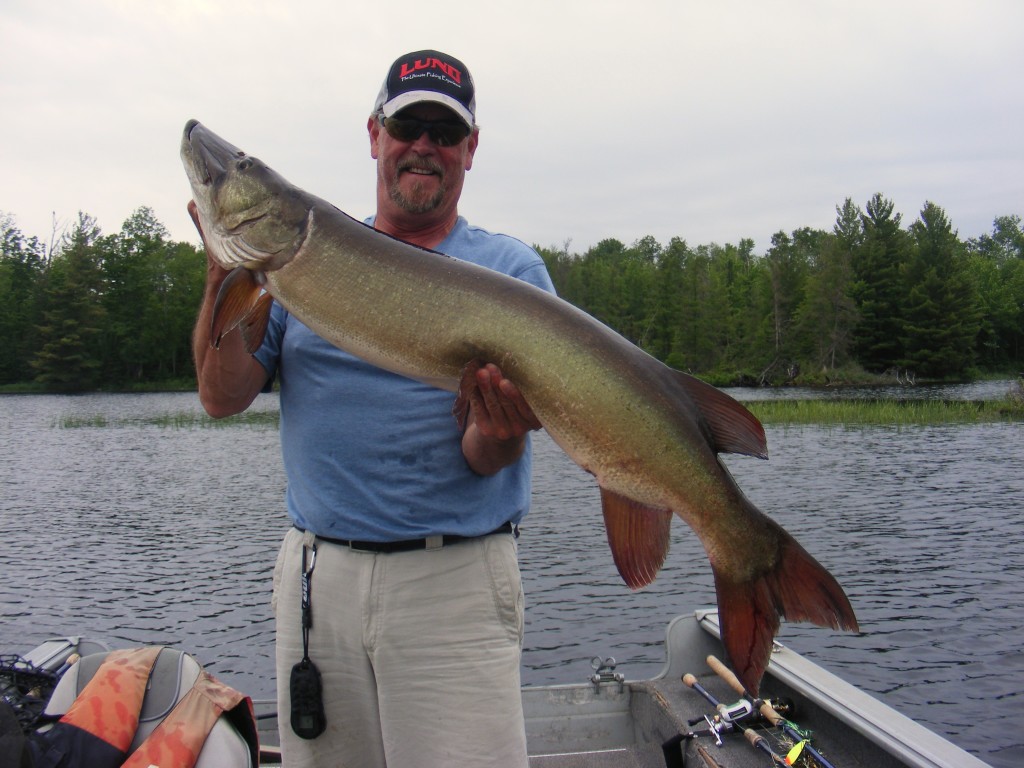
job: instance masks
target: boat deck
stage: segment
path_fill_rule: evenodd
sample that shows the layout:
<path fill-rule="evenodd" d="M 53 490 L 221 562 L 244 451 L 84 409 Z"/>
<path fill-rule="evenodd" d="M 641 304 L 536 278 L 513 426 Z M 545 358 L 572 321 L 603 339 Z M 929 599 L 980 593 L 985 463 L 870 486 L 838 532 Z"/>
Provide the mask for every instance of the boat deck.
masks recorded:
<path fill-rule="evenodd" d="M 704 716 L 716 716 L 715 706 L 681 679 L 689 672 L 716 700 L 728 706 L 737 703 L 741 697 L 707 665 L 708 654 L 722 655 L 716 612 L 697 612 L 694 616 L 680 617 L 668 626 L 666 667 L 653 680 L 523 689 L 532 768 L 590 768 L 615 765 L 660 768 L 667 766 L 742 768 L 771 765 L 774 759 L 748 742 L 742 732 L 747 728 L 764 737 L 775 752 L 783 757 L 794 741 L 759 717 L 746 718 L 721 734 L 721 745 L 709 731 Z M 787 648 L 777 644 L 760 692 L 765 699 L 790 701 L 794 709 L 786 716 L 810 737 L 810 743 L 826 761 L 843 768 L 984 768 L 985 763 Z M 683 739 L 684 755 L 674 754 L 679 762 L 668 762 L 661 746 L 670 739 L 696 732 L 696 737 Z M 800 765 L 816 765 L 801 759 Z"/>
<path fill-rule="evenodd" d="M 531 768 L 685 768 L 761 768 L 772 763 L 770 756 L 752 746 L 741 733 L 746 726 L 768 739 L 773 749 L 783 756 L 792 743 L 762 720 L 751 720 L 721 734 L 721 746 L 709 731 L 703 716 L 714 716 L 714 707 L 677 677 L 635 682 L 555 686 L 523 689 Z M 815 706 L 796 710 L 792 718 L 812 734 L 812 743 L 826 759 L 843 768 L 901 768 L 908 765 L 941 766 L 959 764 L 943 762 L 912 762 L 912 748 L 902 755 L 884 748 Z M 738 698 L 717 675 L 709 671 L 696 675 L 701 685 L 721 702 L 733 704 Z M 801 695 L 777 681 L 766 680 L 766 694 L 773 698 L 788 698 Z M 675 763 L 669 763 L 662 745 L 680 734 L 698 733 L 675 747 Z M 276 722 L 260 721 L 263 728 L 276 728 Z M 278 764 L 272 758 L 263 765 Z M 977 765 L 969 758 L 965 765 Z"/>
<path fill-rule="evenodd" d="M 770 756 L 751 745 L 741 732 L 748 727 L 766 738 L 775 751 L 783 756 L 793 742 L 763 721 L 752 720 L 720 734 L 720 745 L 702 718 L 715 715 L 715 709 L 700 695 L 677 678 L 613 685 L 524 690 L 524 702 L 528 716 L 527 729 L 531 752 L 530 768 L 599 768 L 624 765 L 633 768 L 664 768 L 668 764 L 663 744 L 680 735 L 697 734 L 674 747 L 678 766 L 722 766 L 726 768 L 753 768 L 772 763 Z M 905 761 L 851 732 L 848 726 L 830 727 L 829 718 L 820 712 L 808 711 L 802 719 L 798 709 L 794 716 L 802 727 L 813 731 L 812 743 L 827 758 L 844 767 L 885 768 L 907 765 Z M 698 675 L 699 682 L 721 702 L 732 704 L 739 698 L 713 673 Z M 778 691 L 766 692 L 788 698 L 793 693 L 777 685 Z M 573 708 L 579 708 L 580 715 L 573 715 Z"/>
<path fill-rule="evenodd" d="M 742 733 L 747 727 L 765 738 L 776 753 L 784 757 L 793 741 L 758 717 L 744 718 L 716 739 L 704 718 L 716 716 L 716 707 L 681 679 L 689 672 L 719 703 L 735 705 L 741 697 L 707 665 L 708 654 L 722 655 L 716 614 L 707 610 L 671 621 L 666 638 L 667 661 L 661 673 L 650 680 L 624 681 L 609 674 L 599 683 L 527 687 L 522 690 L 531 768 L 755 768 L 773 764 L 772 758 L 749 743 Z M 777 646 L 759 692 L 766 698 L 788 700 L 794 707 L 788 717 L 811 737 L 811 745 L 830 763 L 841 768 L 986 768 L 985 763 L 787 648 Z M 260 720 L 261 731 L 275 744 L 276 718 Z M 662 744 L 682 736 L 681 749 L 667 755 Z M 828 767 L 828 762 L 801 760 L 797 765 Z"/>
<path fill-rule="evenodd" d="M 794 740 L 751 712 L 752 708 L 711 666 L 728 675 L 709 655 L 722 655 L 718 617 L 714 611 L 700 611 L 671 620 L 666 631 L 666 663 L 659 674 L 648 680 L 626 681 L 611 660 L 594 659 L 594 674 L 580 684 L 525 687 L 522 692 L 531 768 L 752 768 L 781 762 Z M 986 763 L 791 650 L 776 643 L 760 692 L 767 700 L 788 702 L 785 716 L 799 727 L 821 754 L 794 764 L 809 768 L 986 768 Z M 53 671 L 65 668 L 73 650 L 95 661 L 107 646 L 76 637 L 50 639 L 17 662 Z M 280 765 L 275 701 L 255 701 L 260 733 L 262 766 Z M 759 750 L 744 737 L 748 728 L 762 739 L 776 755 Z M 153 688 L 183 695 L 180 667 L 171 687 L 155 683 Z M 724 726 L 715 705 L 720 701 L 727 716 Z"/>

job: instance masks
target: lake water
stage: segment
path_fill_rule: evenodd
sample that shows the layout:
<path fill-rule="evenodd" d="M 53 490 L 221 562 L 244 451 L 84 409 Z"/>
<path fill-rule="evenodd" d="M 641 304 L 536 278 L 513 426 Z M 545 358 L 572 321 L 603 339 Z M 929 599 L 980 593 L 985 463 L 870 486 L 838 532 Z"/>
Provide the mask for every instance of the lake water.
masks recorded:
<path fill-rule="evenodd" d="M 26 651 L 51 635 L 81 634 L 117 646 L 157 642 L 188 649 L 222 679 L 256 698 L 273 697 L 273 624 L 269 608 L 270 575 L 280 538 L 289 525 L 282 508 L 284 485 L 276 429 L 268 426 L 161 426 L 147 419 L 202 410 L 194 394 L 0 397 L 0 652 Z M 856 636 L 803 625 L 784 625 L 779 639 L 998 767 L 1024 765 L 1024 693 L 1022 572 L 1024 568 L 1024 424 L 887 428 L 767 428 L 771 461 L 729 457 L 727 463 L 748 496 L 796 536 L 845 585 L 863 630 Z M 664 626 L 672 616 L 715 604 L 710 568 L 698 543 L 684 524 L 676 520 L 669 559 L 655 584 L 636 594 L 621 585 L 605 541 L 596 486 L 542 434 L 536 440 L 534 502 L 519 544 L 528 607 L 523 676 L 526 684 L 583 682 L 593 655 L 614 656 L 629 679 L 652 676 L 661 669 Z M 928 396 L 977 399 L 1004 395 L 1009 385 L 1004 382 L 957 390 L 936 390 Z M 255 408 L 276 411 L 276 396 L 263 395 Z M 741 398 L 762 397 L 763 390 L 729 390 Z"/>

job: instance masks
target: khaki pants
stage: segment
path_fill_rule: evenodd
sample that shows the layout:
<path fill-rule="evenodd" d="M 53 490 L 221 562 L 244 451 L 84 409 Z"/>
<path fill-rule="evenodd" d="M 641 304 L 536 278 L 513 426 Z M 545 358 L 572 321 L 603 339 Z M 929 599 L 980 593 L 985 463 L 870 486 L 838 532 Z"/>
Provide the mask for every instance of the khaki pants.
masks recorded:
<path fill-rule="evenodd" d="M 302 740 L 291 731 L 288 683 L 292 667 L 302 659 L 300 580 L 303 547 L 314 542 L 312 536 L 291 528 L 284 540 L 274 573 L 274 602 L 277 625 L 277 670 L 279 720 L 285 768 L 456 768 L 460 766 L 524 767 L 528 765 L 520 688 L 520 666 L 523 626 L 523 599 L 515 540 L 511 534 L 498 534 L 430 550 L 385 554 L 359 552 L 319 540 L 311 591 L 312 621 L 309 655 L 322 674 L 327 730 L 314 740 Z"/>

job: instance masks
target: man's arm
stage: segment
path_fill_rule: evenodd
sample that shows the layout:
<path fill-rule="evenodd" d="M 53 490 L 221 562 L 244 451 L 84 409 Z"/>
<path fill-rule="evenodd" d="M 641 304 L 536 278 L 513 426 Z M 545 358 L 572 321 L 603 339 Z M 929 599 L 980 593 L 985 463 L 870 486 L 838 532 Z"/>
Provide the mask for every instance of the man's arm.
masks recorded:
<path fill-rule="evenodd" d="M 467 425 L 462 441 L 462 451 L 471 469 L 478 474 L 485 476 L 492 475 L 519 459 L 525 448 L 526 436 L 529 431 L 540 429 L 542 425 L 515 385 L 503 376 L 499 368 L 491 363 L 480 368 L 476 373 L 476 386 L 469 395 L 469 412 Z"/>
<path fill-rule="evenodd" d="M 267 383 L 268 373 L 258 361 L 245 350 L 241 334 L 236 332 L 225 334 L 218 349 L 212 348 L 210 335 L 214 303 L 221 284 L 229 273 L 208 256 L 207 278 L 203 298 L 192 339 L 200 400 L 205 410 L 214 418 L 221 418 L 243 412 Z M 202 237 L 203 234 L 195 210 L 194 203 L 189 202 L 189 211 Z"/>

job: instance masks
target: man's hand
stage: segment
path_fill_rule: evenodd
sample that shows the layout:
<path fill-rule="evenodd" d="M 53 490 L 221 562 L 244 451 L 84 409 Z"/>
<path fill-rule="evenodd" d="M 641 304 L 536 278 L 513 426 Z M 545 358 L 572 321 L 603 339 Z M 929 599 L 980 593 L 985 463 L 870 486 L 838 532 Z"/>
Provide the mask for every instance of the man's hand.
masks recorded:
<path fill-rule="evenodd" d="M 499 367 L 493 363 L 483 364 L 477 362 L 466 366 L 461 383 L 457 408 L 463 415 L 465 430 L 462 443 L 463 452 L 471 468 L 480 475 L 490 475 L 515 462 L 522 454 L 525 447 L 525 434 L 543 426 L 515 384 L 504 376 Z"/>
<path fill-rule="evenodd" d="M 476 386 L 468 393 L 471 423 L 475 423 L 482 435 L 500 440 L 507 440 L 520 437 L 533 430 L 540 429 L 542 425 L 514 383 L 504 376 L 498 366 L 490 363 L 479 368 L 475 373 Z"/>

